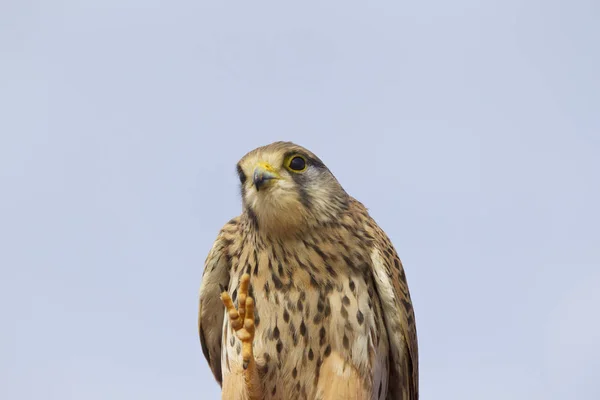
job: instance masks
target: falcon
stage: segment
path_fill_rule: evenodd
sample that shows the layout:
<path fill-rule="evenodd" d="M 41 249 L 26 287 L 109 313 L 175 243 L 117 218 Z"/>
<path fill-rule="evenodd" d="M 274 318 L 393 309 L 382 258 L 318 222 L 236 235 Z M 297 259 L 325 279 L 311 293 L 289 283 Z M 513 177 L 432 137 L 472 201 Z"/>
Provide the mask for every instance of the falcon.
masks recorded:
<path fill-rule="evenodd" d="M 248 152 L 237 164 L 243 208 L 241 215 L 229 221 L 220 231 L 207 257 L 200 287 L 198 324 L 202 350 L 215 378 L 222 389 L 222 400 L 296 399 L 418 400 L 418 348 L 414 312 L 403 266 L 389 238 L 369 215 L 365 207 L 347 193 L 323 162 L 309 150 L 290 142 L 276 142 Z"/>

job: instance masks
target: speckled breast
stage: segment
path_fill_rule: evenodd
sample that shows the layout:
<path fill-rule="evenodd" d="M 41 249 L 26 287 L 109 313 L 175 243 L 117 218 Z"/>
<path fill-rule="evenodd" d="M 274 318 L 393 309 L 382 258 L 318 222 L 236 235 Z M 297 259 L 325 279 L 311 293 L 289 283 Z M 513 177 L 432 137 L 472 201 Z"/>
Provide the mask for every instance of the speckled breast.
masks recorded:
<path fill-rule="evenodd" d="M 235 303 L 241 275 L 246 272 L 251 274 L 250 296 L 255 299 L 256 327 L 254 353 L 265 392 L 269 399 L 316 399 L 324 378 L 323 364 L 332 354 L 340 360 L 338 368 L 342 369 L 349 365 L 354 366 L 373 389 L 375 399 L 387 382 L 388 344 L 380 306 L 368 263 L 370 255 L 357 249 L 366 247 L 353 244 L 354 236 L 331 232 L 286 242 L 275 241 L 272 247 L 257 239 L 246 238 L 242 247 L 231 254 L 232 267 L 229 291 Z M 224 367 L 227 371 L 232 365 L 241 363 L 241 344 L 229 326 L 229 320 L 225 317 L 223 355 Z"/>

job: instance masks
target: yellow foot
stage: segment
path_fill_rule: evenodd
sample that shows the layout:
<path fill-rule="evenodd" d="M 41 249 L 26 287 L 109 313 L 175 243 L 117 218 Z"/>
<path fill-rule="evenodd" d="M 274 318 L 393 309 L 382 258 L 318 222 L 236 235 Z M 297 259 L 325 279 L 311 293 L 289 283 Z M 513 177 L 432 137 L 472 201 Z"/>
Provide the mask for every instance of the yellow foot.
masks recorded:
<path fill-rule="evenodd" d="M 242 352 L 244 375 L 244 379 L 246 386 L 247 398 L 251 400 L 258 400 L 263 398 L 262 393 L 260 380 L 253 353 L 253 341 L 255 333 L 255 324 L 254 301 L 248 294 L 250 278 L 249 274 L 245 274 L 241 277 L 238 298 L 238 309 L 236 309 L 231 298 L 227 292 L 221 293 L 221 298 L 227 310 L 231 325 L 236 333 L 237 337 L 242 343 Z"/>
<path fill-rule="evenodd" d="M 254 300 L 250 297 L 248 297 L 248 293 L 250 277 L 247 273 L 241 277 L 238 298 L 238 309 L 236 310 L 232 300 L 227 292 L 221 293 L 221 298 L 227 310 L 231 325 L 235 331 L 238 338 L 242 343 L 243 367 L 245 371 L 253 360 L 253 342 L 255 331 Z"/>

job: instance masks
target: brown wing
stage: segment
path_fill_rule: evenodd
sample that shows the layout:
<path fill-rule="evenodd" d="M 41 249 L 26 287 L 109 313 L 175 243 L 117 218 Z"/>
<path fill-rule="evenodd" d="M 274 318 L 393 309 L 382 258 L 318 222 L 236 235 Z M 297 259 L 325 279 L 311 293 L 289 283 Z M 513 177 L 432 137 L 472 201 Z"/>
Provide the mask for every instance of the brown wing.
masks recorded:
<path fill-rule="evenodd" d="M 382 305 L 384 317 L 390 343 L 390 350 L 391 356 L 388 399 L 418 400 L 418 345 L 414 312 L 406 279 L 402 264 L 389 238 L 371 218 L 370 223 L 375 239 L 371 257 L 373 274 L 376 284 L 378 294 Z"/>
<path fill-rule="evenodd" d="M 219 295 L 228 288 L 230 275 L 229 247 L 235 238 L 238 231 L 239 220 L 237 218 L 230 221 L 220 232 L 206 259 L 202 280 L 200 288 L 198 321 L 199 335 L 203 353 L 210 367 L 215 378 L 221 386 L 222 382 L 221 357 L 221 350 L 223 321 L 225 314 L 225 309 Z"/>

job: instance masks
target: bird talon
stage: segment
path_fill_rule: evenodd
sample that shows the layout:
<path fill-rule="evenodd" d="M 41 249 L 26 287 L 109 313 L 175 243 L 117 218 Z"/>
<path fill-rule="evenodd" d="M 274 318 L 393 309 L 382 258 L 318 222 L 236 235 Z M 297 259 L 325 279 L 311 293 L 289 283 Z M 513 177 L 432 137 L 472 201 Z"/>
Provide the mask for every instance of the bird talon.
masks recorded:
<path fill-rule="evenodd" d="M 243 363 L 244 370 L 248 369 L 250 361 L 253 356 L 253 343 L 255 332 L 255 321 L 254 300 L 248 296 L 249 284 L 250 278 L 248 274 L 244 274 L 241 278 L 238 299 L 238 305 L 237 309 L 228 293 L 224 291 L 221 295 L 221 299 L 227 310 L 231 326 L 235 331 L 238 338 L 242 343 Z"/>

